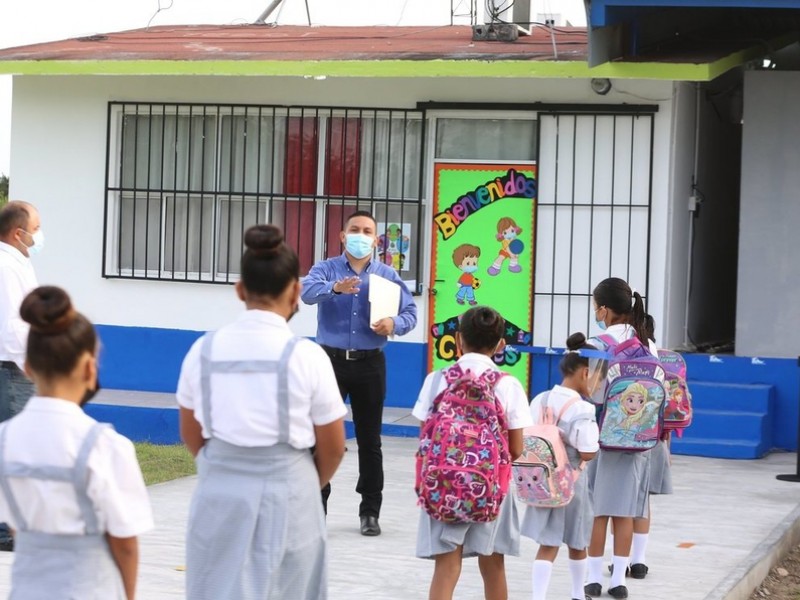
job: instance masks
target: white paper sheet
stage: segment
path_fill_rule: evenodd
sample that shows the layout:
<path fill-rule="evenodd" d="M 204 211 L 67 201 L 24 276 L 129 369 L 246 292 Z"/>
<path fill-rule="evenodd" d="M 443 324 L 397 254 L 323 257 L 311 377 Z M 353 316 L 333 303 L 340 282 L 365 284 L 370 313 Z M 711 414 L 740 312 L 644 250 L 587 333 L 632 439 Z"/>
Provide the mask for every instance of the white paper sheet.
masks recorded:
<path fill-rule="evenodd" d="M 383 318 L 397 316 L 399 311 L 401 292 L 400 286 L 394 282 L 374 274 L 369 274 L 369 281 L 370 323 L 375 323 Z"/>

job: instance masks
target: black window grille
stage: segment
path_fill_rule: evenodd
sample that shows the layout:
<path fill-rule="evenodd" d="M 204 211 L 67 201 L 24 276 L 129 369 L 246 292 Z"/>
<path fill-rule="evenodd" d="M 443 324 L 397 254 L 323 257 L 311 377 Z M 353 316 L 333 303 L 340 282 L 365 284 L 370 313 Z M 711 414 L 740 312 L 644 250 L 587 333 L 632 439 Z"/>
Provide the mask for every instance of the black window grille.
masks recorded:
<path fill-rule="evenodd" d="M 378 222 L 379 258 L 394 266 L 415 292 L 421 279 L 422 213 L 425 123 L 422 110 L 174 103 L 110 102 L 108 106 L 107 159 L 103 277 L 220 283 L 237 281 L 244 231 L 255 223 L 273 223 L 283 228 L 287 243 L 297 250 L 304 274 L 317 260 L 341 253 L 339 234 L 348 215 L 357 210 L 370 210 Z"/>
<path fill-rule="evenodd" d="M 593 331 L 594 317 L 591 293 L 594 286 L 608 276 L 623 277 L 647 299 L 649 288 L 650 235 L 653 131 L 654 114 L 574 114 L 560 113 L 539 113 L 538 187 L 536 243 L 537 250 L 534 289 L 534 346 L 563 347 L 569 334 L 579 331 L 589 334 Z"/>

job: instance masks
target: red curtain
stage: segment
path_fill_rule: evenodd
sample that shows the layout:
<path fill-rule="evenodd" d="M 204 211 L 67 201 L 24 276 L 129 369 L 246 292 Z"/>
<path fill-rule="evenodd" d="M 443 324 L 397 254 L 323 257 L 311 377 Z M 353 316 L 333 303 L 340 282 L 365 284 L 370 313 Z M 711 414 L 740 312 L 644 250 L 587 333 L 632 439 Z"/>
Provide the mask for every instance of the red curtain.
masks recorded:
<path fill-rule="evenodd" d="M 315 222 L 316 213 L 314 197 L 317 191 L 318 149 L 318 122 L 316 117 L 289 117 L 287 125 L 286 154 L 284 176 L 284 187 L 286 196 L 311 196 L 306 200 L 295 200 L 287 198 L 284 227 L 285 238 L 288 245 L 295 248 L 299 257 L 301 273 L 307 273 L 313 264 L 314 256 Z"/>

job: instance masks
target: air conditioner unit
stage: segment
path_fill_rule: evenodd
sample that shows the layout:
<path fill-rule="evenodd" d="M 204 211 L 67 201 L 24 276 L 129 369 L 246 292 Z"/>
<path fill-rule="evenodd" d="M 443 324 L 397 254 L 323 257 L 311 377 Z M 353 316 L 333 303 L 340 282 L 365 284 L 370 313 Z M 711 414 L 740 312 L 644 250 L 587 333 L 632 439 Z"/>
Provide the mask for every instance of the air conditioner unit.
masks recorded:
<path fill-rule="evenodd" d="M 516 24 L 521 34 L 529 35 L 531 26 L 531 0 L 484 0 L 484 24 L 503 23 L 511 23 Z"/>

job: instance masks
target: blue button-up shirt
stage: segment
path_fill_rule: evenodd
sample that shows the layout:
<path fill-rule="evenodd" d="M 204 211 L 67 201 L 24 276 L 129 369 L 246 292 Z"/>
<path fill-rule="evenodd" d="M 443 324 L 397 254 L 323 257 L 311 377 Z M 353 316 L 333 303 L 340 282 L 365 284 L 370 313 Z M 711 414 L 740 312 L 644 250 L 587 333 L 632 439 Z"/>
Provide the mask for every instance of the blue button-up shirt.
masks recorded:
<path fill-rule="evenodd" d="M 395 335 L 404 335 L 415 327 L 417 320 L 417 309 L 410 292 L 395 270 L 379 261 L 371 260 L 360 274 L 355 273 L 344 253 L 340 256 L 322 261 L 314 265 L 303 280 L 302 299 L 305 304 L 318 304 L 318 328 L 316 340 L 319 344 L 346 350 L 367 350 L 385 347 L 388 337 L 374 333 L 370 326 L 369 275 L 375 274 L 397 283 L 401 289 L 400 307 L 397 316 L 393 317 Z M 333 287 L 337 281 L 357 275 L 362 281 L 356 294 L 334 294 Z"/>

